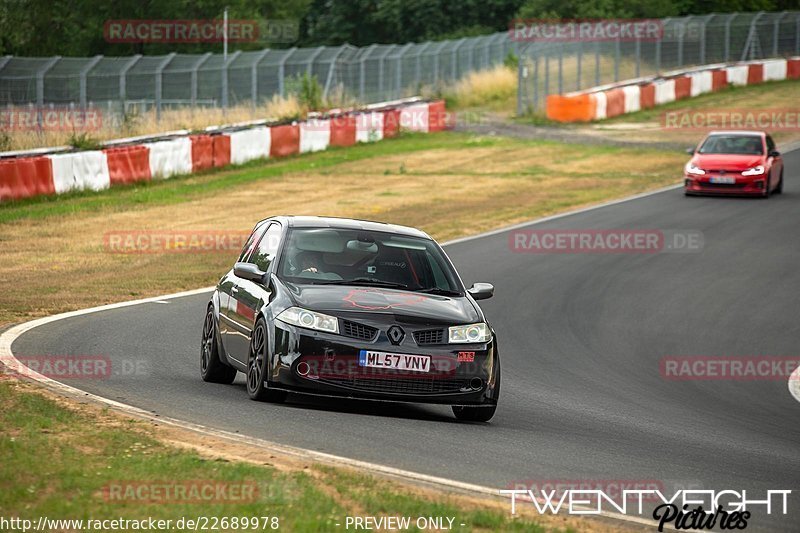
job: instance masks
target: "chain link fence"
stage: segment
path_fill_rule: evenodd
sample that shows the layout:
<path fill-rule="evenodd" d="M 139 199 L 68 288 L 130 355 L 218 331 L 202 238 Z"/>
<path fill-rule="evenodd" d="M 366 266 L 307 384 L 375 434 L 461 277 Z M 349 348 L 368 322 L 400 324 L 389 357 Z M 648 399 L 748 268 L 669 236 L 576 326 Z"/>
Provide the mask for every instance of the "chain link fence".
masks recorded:
<path fill-rule="evenodd" d="M 569 42 L 516 42 L 519 57 L 517 115 L 543 111 L 547 95 L 578 91 L 623 80 L 657 75 L 691 66 L 796 55 L 800 55 L 800 11 L 714 14 L 662 19 L 662 38 L 651 40 L 582 41 L 577 39 Z"/>
<path fill-rule="evenodd" d="M 77 58 L 55 57 L 46 58 L 0 57 L 0 106 L 27 106 L 41 108 L 56 106 L 70 106 L 82 109 L 99 107 L 106 116 L 131 111 L 155 110 L 158 117 L 162 109 L 181 107 L 222 107 L 248 105 L 254 108 L 277 95 L 286 96 L 301 77 L 308 75 L 316 79 L 324 98 L 334 95 L 341 100 L 365 104 L 416 95 L 422 86 L 443 86 L 471 71 L 483 69 L 502 62 L 513 48 L 507 33 L 463 39 L 400 45 L 386 45 L 275 49 L 256 51 L 195 55 L 174 53 L 163 56 L 150 56 Z"/>

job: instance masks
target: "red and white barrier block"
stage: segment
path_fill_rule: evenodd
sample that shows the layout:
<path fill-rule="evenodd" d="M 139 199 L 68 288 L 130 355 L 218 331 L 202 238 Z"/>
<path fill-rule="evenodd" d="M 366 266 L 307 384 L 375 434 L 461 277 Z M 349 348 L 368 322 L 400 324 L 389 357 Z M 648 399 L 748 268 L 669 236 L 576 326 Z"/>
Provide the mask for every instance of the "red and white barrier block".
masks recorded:
<path fill-rule="evenodd" d="M 742 86 L 787 79 L 800 79 L 800 57 L 753 61 L 729 65 L 711 65 L 681 72 L 675 72 L 661 78 L 639 79 L 562 95 L 551 95 L 547 97 L 546 110 L 548 118 L 561 122 L 585 122 L 604 119 L 719 90 L 729 85 Z"/>
<path fill-rule="evenodd" d="M 312 118 L 306 121 L 226 130 L 213 128 L 207 133 L 172 132 L 167 139 L 134 139 L 112 142 L 102 150 L 54 153 L 45 155 L 18 153 L 4 159 L 0 153 L 0 201 L 24 198 L 45 194 L 58 194 L 78 190 L 102 190 L 114 185 L 174 177 L 250 161 L 325 150 L 330 146 L 349 146 L 359 142 L 373 142 L 395 136 L 401 128 L 419 132 L 438 131 L 446 127 L 444 101 L 426 102 L 415 100 L 376 105 L 367 110 L 346 112 L 335 116 Z"/>

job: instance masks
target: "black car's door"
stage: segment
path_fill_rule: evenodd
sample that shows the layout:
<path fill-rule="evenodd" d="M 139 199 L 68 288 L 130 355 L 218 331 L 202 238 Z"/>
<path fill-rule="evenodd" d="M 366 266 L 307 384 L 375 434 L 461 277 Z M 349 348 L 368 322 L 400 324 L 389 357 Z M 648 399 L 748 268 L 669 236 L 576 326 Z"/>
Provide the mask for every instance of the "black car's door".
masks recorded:
<path fill-rule="evenodd" d="M 249 352 L 250 336 L 255 324 L 255 317 L 263 302 L 268 302 L 270 298 L 270 292 L 267 285 L 237 277 L 233 275 L 234 284 L 231 290 L 228 312 L 230 330 L 226 347 L 230 356 L 246 365 Z M 268 274 L 279 248 L 282 228 L 278 222 L 272 222 L 260 238 L 253 252 L 246 258 L 245 262 L 254 264 L 262 271 Z"/>
<path fill-rule="evenodd" d="M 234 327 L 233 316 L 236 306 L 236 301 L 232 298 L 232 294 L 237 291 L 237 278 L 231 269 L 222 279 L 218 284 L 220 304 L 219 317 L 219 330 L 223 345 L 227 354 L 232 355 L 231 346 L 232 342 L 232 338 L 239 334 L 238 329 Z M 236 262 L 247 261 L 252 256 L 257 245 L 269 224 L 268 222 L 261 222 L 254 228 Z"/>

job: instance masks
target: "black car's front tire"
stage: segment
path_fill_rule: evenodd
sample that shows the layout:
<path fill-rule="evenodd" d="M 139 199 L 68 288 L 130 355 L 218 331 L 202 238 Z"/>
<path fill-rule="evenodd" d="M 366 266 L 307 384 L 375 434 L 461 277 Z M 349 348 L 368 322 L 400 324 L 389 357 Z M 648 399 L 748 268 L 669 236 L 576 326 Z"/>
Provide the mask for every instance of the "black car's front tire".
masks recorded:
<path fill-rule="evenodd" d="M 238 370 L 227 365 L 220 360 L 217 340 L 213 306 L 209 306 L 204 322 L 201 347 L 201 376 L 204 381 L 208 382 L 226 384 L 231 384 L 234 380 Z"/>
<path fill-rule="evenodd" d="M 262 317 L 259 317 L 252 334 L 247 369 L 247 391 L 250 398 L 257 401 L 283 402 L 286 397 L 286 391 L 270 389 L 266 383 L 266 377 L 269 359 L 267 330 L 266 323 Z"/>

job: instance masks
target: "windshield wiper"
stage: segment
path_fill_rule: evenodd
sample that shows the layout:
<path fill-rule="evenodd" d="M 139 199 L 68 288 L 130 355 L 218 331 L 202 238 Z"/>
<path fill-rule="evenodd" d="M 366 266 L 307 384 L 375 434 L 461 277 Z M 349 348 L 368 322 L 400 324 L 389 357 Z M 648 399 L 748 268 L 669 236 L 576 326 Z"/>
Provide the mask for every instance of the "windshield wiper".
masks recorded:
<path fill-rule="evenodd" d="M 357 278 L 349 280 L 339 280 L 316 282 L 314 284 L 323 285 L 345 285 L 368 286 L 374 286 L 390 288 L 407 289 L 408 285 L 400 283 L 390 282 L 377 279 L 363 277 L 365 278 Z"/>
<path fill-rule="evenodd" d="M 459 292 L 447 289 L 436 287 L 429 288 L 417 290 L 413 291 L 416 292 L 431 294 L 446 296 L 460 296 Z"/>

